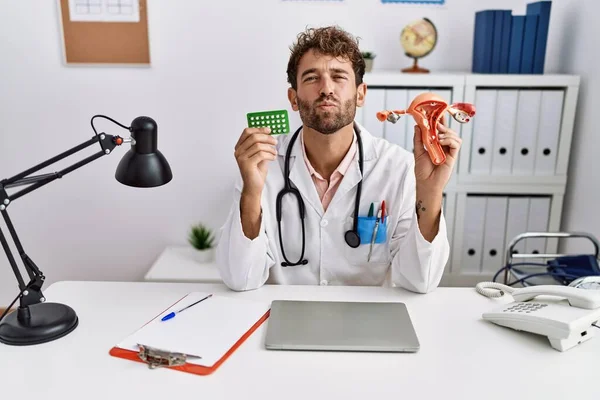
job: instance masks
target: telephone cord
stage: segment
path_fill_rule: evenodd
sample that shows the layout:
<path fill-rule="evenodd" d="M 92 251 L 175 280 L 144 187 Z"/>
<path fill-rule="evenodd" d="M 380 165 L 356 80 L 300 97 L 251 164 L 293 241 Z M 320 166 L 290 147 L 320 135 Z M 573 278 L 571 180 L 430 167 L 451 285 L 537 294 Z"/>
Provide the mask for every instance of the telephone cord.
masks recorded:
<path fill-rule="evenodd" d="M 495 298 L 500 297 L 507 293 L 509 294 L 515 291 L 515 288 L 502 284 L 494 282 L 481 282 L 476 285 L 475 289 L 478 293 L 484 296 L 489 297 Z"/>

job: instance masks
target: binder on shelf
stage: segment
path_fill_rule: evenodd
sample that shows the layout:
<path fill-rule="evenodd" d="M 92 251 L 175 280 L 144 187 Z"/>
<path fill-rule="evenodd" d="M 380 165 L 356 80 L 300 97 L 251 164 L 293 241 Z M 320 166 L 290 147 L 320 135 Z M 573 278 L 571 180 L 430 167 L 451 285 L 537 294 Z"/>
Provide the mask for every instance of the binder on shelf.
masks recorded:
<path fill-rule="evenodd" d="M 549 28 L 552 1 L 540 1 L 527 4 L 526 11 L 527 15 L 538 15 L 538 22 L 536 36 L 536 43 L 533 61 L 533 68 L 532 70 L 534 74 L 543 74 L 544 70 L 545 58 Z"/>
<path fill-rule="evenodd" d="M 525 20 L 525 16 L 519 16 L 513 16 L 512 19 L 509 50 L 508 73 L 511 74 L 519 74 L 521 70 L 522 49 L 524 34 Z"/>
<path fill-rule="evenodd" d="M 534 156 L 538 132 L 541 95 L 541 90 L 520 90 L 518 103 L 514 146 L 512 172 L 512 176 L 533 176 L 534 172 Z"/>
<path fill-rule="evenodd" d="M 386 89 L 369 89 L 369 93 L 363 106 L 363 125 L 368 132 L 375 137 L 384 138 L 384 130 L 387 124 L 384 124 L 378 120 L 376 116 L 378 111 L 385 109 L 385 101 Z"/>
<path fill-rule="evenodd" d="M 398 145 L 403 148 L 410 150 L 410 146 L 412 146 L 412 140 L 414 129 L 408 129 L 415 125 L 410 125 L 410 121 L 408 121 L 413 119 L 409 116 L 403 116 L 405 117 L 394 124 L 389 123 L 385 125 L 385 138 L 390 142 Z M 385 110 L 405 109 L 413 99 L 409 97 L 407 89 L 388 89 L 386 93 L 385 104 Z"/>
<path fill-rule="evenodd" d="M 492 47 L 492 58 L 490 72 L 493 73 L 501 73 L 502 69 L 502 57 L 503 41 L 505 25 L 505 19 L 512 14 L 512 10 L 494 10 L 494 29 Z"/>
<path fill-rule="evenodd" d="M 461 270 L 467 273 L 480 273 L 482 268 L 482 261 L 483 239 L 485 228 L 486 206 L 486 196 L 467 195 L 465 204 L 468 215 L 464 223 L 464 233 L 462 263 Z"/>
<path fill-rule="evenodd" d="M 483 244 L 483 261 L 482 263 L 483 271 L 491 272 L 495 272 L 502 267 L 502 259 L 505 246 L 506 220 L 507 214 L 508 198 L 504 196 L 491 196 L 487 198 L 485 224 Z"/>
<path fill-rule="evenodd" d="M 252 334 L 268 318 L 270 311 L 270 303 L 252 301 L 223 296 L 213 296 L 179 313 L 172 319 L 162 321 L 163 316 L 195 303 L 208 295 L 208 293 L 192 292 L 184 297 L 116 345 L 108 352 L 111 356 L 148 364 L 149 369 L 162 367 L 199 375 L 209 375 L 218 369 Z"/>
<path fill-rule="evenodd" d="M 564 95 L 564 90 L 548 90 L 542 90 L 540 113 L 540 119 L 535 156 L 535 163 L 534 174 L 537 176 L 551 176 L 555 174 L 559 140 L 561 127 Z"/>
<path fill-rule="evenodd" d="M 493 151 L 491 162 L 491 175 L 510 176 L 514 150 L 514 137 L 517 115 L 518 90 L 512 89 L 503 89 L 498 91 L 496 105 L 496 114 L 494 130 Z"/>
<path fill-rule="evenodd" d="M 522 51 L 521 68 L 520 72 L 523 74 L 533 74 L 533 68 L 536 44 L 539 15 L 525 15 L 525 21 L 523 39 Z"/>
<path fill-rule="evenodd" d="M 491 70 L 495 14 L 494 10 L 484 10 L 476 12 L 475 17 L 474 42 L 473 51 L 473 59 L 472 72 L 477 73 L 489 73 Z"/>
<path fill-rule="evenodd" d="M 356 110 L 355 121 L 359 124 L 363 126 L 364 126 L 363 120 L 364 118 L 364 107 L 356 107 Z"/>
<path fill-rule="evenodd" d="M 494 130 L 495 120 L 498 119 L 496 113 L 496 102 L 497 90 L 489 89 L 478 89 L 476 92 L 475 104 L 477 104 L 477 117 L 474 121 L 472 136 L 471 155 L 470 166 L 469 170 L 471 174 L 478 175 L 487 175 L 490 173 L 494 135 Z"/>
<path fill-rule="evenodd" d="M 486 73 L 543 74 L 550 19 L 551 1 L 539 1 L 527 4 L 525 16 L 512 16 L 512 10 L 498 9 L 481 10 L 475 13 L 472 73 Z"/>
<path fill-rule="evenodd" d="M 528 232 L 548 232 L 548 227 L 550 208 L 550 197 L 532 197 L 530 200 L 530 205 L 528 219 Z M 524 240 L 527 253 L 540 254 L 546 252 L 546 238 L 528 238 Z"/>
<path fill-rule="evenodd" d="M 499 73 L 504 74 L 508 73 L 509 55 L 511 40 L 512 18 L 512 11 L 508 11 L 503 13 L 501 42 L 500 59 Z"/>
<path fill-rule="evenodd" d="M 529 205 L 530 201 L 529 197 L 514 197 L 510 196 L 508 200 L 505 247 L 504 250 L 506 252 L 511 241 L 518 235 L 528 231 L 528 227 Z M 515 246 L 514 251 L 522 254 L 525 253 L 525 240 L 520 240 Z M 506 263 L 505 253 L 503 259 Z"/>

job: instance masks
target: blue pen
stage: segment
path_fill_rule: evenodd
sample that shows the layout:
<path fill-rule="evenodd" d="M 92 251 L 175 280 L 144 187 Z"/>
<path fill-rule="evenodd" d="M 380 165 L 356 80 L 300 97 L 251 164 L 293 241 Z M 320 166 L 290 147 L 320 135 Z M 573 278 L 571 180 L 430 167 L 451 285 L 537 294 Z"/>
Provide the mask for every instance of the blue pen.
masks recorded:
<path fill-rule="evenodd" d="M 164 316 L 161 320 L 161 321 L 165 321 L 170 319 L 174 317 L 179 313 L 211 297 L 213 295 L 211 294 L 189 305 L 178 311 L 175 311 L 168 314 Z"/>

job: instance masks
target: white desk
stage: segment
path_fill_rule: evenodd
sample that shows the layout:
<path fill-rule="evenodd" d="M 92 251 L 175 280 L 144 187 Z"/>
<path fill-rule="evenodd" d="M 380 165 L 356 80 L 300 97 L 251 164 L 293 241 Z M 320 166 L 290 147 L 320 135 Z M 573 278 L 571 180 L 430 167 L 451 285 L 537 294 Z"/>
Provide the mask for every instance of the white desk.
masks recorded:
<path fill-rule="evenodd" d="M 267 286 L 255 291 L 236 293 L 219 284 L 133 283 L 105 282 L 59 282 L 44 290 L 48 301 L 63 302 L 73 307 L 79 315 L 80 324 L 74 332 L 56 341 L 37 346 L 13 347 L 0 344 L 1 398 L 15 398 L 19 392 L 23 398 L 58 399 L 250 399 L 361 399 L 505 399 L 509 396 L 516 399 L 598 399 L 596 366 L 600 357 L 600 338 L 595 338 L 564 353 L 552 349 L 546 338 L 494 325 L 480 319 L 481 313 L 498 304 L 498 300 L 488 299 L 467 288 L 441 288 L 427 295 L 420 295 L 393 288 L 310 286 Z M 422 346 L 416 354 L 371 353 L 290 352 L 264 350 L 263 344 L 267 321 L 212 375 L 200 376 L 164 369 L 150 370 L 143 364 L 112 357 L 107 354 L 111 347 L 183 295 L 195 290 L 256 299 L 306 299 L 372 301 L 401 301 L 406 302 Z"/>

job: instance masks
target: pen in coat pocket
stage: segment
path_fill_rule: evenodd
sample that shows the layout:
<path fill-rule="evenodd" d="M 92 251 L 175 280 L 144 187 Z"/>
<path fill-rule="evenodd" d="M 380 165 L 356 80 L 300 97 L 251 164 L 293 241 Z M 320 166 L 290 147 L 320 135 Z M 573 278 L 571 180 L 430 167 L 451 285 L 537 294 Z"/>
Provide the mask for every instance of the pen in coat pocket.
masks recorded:
<path fill-rule="evenodd" d="M 379 225 L 382 215 L 382 211 L 381 208 L 378 212 L 377 217 L 374 228 L 369 250 L 368 257 L 368 261 L 370 261 L 371 256 L 374 242 L 375 242 L 378 230 Z"/>

